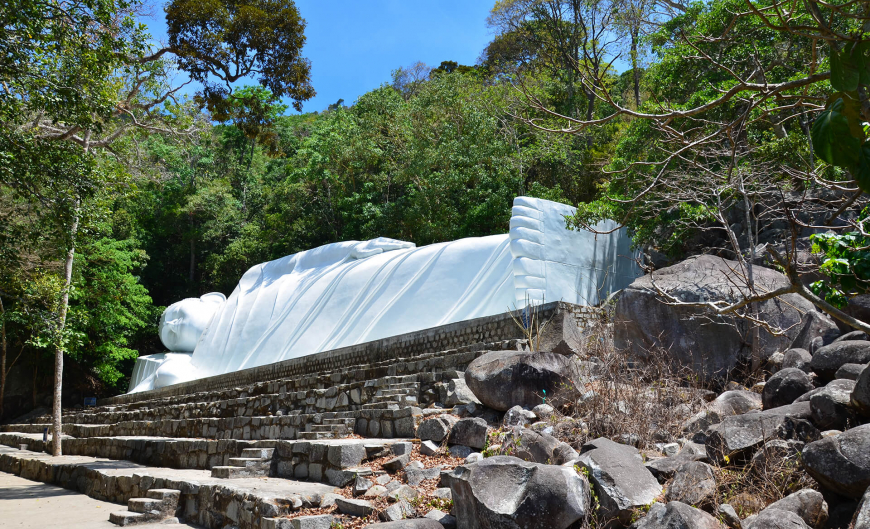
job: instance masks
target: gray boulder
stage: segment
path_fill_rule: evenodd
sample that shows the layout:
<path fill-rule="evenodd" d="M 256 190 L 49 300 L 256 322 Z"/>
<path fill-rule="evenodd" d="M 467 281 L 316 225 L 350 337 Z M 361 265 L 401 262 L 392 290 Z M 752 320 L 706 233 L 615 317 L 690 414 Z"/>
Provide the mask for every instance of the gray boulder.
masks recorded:
<path fill-rule="evenodd" d="M 517 426 L 524 427 L 532 423 L 537 417 L 533 412 L 526 410 L 519 406 L 515 406 L 506 411 L 501 424 L 506 427 Z"/>
<path fill-rule="evenodd" d="M 724 392 L 713 400 L 705 405 L 703 409 L 685 422 L 682 429 L 687 436 L 706 430 L 709 426 L 720 423 L 725 417 L 744 414 L 753 411 L 760 411 L 763 405 L 761 395 L 747 390 L 733 390 Z"/>
<path fill-rule="evenodd" d="M 795 348 L 789 350 L 784 353 L 782 368 L 795 368 L 800 369 L 806 372 L 810 372 L 811 370 L 810 364 L 812 357 L 808 350 L 800 348 Z"/>
<path fill-rule="evenodd" d="M 861 498 L 870 484 L 870 423 L 808 444 L 802 452 L 802 460 L 808 473 L 819 483 L 837 493 L 852 498 Z"/>
<path fill-rule="evenodd" d="M 366 500 L 352 499 L 341 497 L 335 498 L 335 503 L 339 511 L 350 516 L 364 517 L 374 512 L 374 507 L 372 503 Z"/>
<path fill-rule="evenodd" d="M 857 380 L 850 399 L 851 405 L 855 408 L 857 412 L 866 417 L 870 417 L 870 365 L 862 371 Z"/>
<path fill-rule="evenodd" d="M 508 456 L 494 456 L 475 463 L 457 467 L 452 474 L 450 485 L 454 505 L 453 512 L 459 529 L 564 529 L 586 516 L 590 509 L 591 496 L 588 481 L 572 468 L 527 462 Z"/>
<path fill-rule="evenodd" d="M 436 521 L 442 525 L 443 529 L 455 529 L 457 526 L 456 518 L 453 516 L 437 509 L 433 509 L 428 512 L 425 516 L 426 519 L 430 519 Z"/>
<path fill-rule="evenodd" d="M 767 380 L 762 393 L 763 409 L 769 409 L 793 403 L 799 397 L 814 388 L 812 380 L 803 369 L 793 368 L 784 368 L 773 375 Z"/>
<path fill-rule="evenodd" d="M 465 379 L 468 386 L 482 403 L 496 410 L 505 411 L 516 405 L 526 408 L 531 408 L 542 403 L 545 390 L 547 402 L 559 403 L 573 401 L 579 397 L 578 388 L 581 381 L 579 366 L 573 359 L 559 354 L 543 352 L 529 353 L 513 351 L 495 351 L 484 354 L 470 363 L 465 372 Z"/>
<path fill-rule="evenodd" d="M 407 519 L 389 522 L 371 524 L 367 525 L 367 529 L 444 529 L 444 526 L 435 520 L 427 518 L 420 518 L 416 519 Z"/>
<path fill-rule="evenodd" d="M 461 445 L 451 445 L 448 451 L 451 457 L 454 457 L 463 459 L 467 458 L 470 454 L 474 453 L 474 449 L 467 446 Z"/>
<path fill-rule="evenodd" d="M 380 514 L 380 518 L 388 522 L 398 522 L 410 517 L 415 513 L 415 508 L 407 501 L 402 499 L 388 507 L 382 512 Z"/>
<path fill-rule="evenodd" d="M 631 525 L 631 529 L 723 529 L 722 525 L 712 516 L 705 512 L 678 501 L 671 501 L 666 504 L 655 503 L 651 506 L 647 515 Z"/>
<path fill-rule="evenodd" d="M 804 402 L 808 403 L 812 396 L 820 392 L 824 389 L 824 385 L 823 387 L 816 388 L 806 393 L 797 399 L 795 400 L 793 404 Z"/>
<path fill-rule="evenodd" d="M 409 464 L 410 460 L 410 456 L 407 454 L 402 454 L 404 455 L 394 457 L 383 463 L 383 469 L 390 473 L 394 473 L 405 468 Z"/>
<path fill-rule="evenodd" d="M 725 503 L 718 505 L 716 513 L 718 516 L 726 525 L 732 529 L 742 529 L 742 525 L 741 520 L 736 511 L 730 504 Z"/>
<path fill-rule="evenodd" d="M 829 383 L 820 391 L 814 394 L 809 400 L 812 412 L 812 419 L 815 425 L 822 430 L 843 429 L 850 421 L 854 421 L 855 415 L 850 405 L 850 399 L 852 392 L 856 385 L 856 381 L 845 379 L 836 379 Z"/>
<path fill-rule="evenodd" d="M 472 402 L 478 404 L 482 404 L 468 387 L 464 379 L 451 379 L 448 384 L 447 393 L 445 403 L 447 406 L 452 407 L 460 404 L 464 404 Z"/>
<path fill-rule="evenodd" d="M 743 521 L 743 529 L 809 529 L 809 527 L 803 519 L 796 513 L 789 511 L 766 508 L 758 514 L 750 517 Z"/>
<path fill-rule="evenodd" d="M 796 462 L 800 452 L 805 444 L 801 441 L 791 440 L 787 441 L 780 439 L 774 439 L 765 442 L 763 446 L 752 456 L 751 463 L 751 469 L 756 473 L 763 477 L 765 472 L 773 469 L 782 468 L 782 464 L 786 461 Z"/>
<path fill-rule="evenodd" d="M 425 440 L 421 442 L 420 449 L 420 454 L 427 456 L 433 456 L 437 454 L 441 447 L 430 440 Z"/>
<path fill-rule="evenodd" d="M 364 494 L 373 486 L 372 482 L 365 478 L 361 476 L 357 476 L 354 482 L 352 493 L 355 496 L 359 496 Z"/>
<path fill-rule="evenodd" d="M 829 345 L 840 336 L 840 331 L 835 321 L 827 315 L 814 310 L 805 314 L 800 330 L 795 338 L 790 345 L 789 349 L 798 348 L 813 352 L 813 341 L 820 345 Z"/>
<path fill-rule="evenodd" d="M 548 421 L 555 415 L 555 411 L 553 407 L 548 404 L 539 404 L 531 410 L 540 421 Z"/>
<path fill-rule="evenodd" d="M 416 500 L 419 496 L 419 492 L 413 487 L 408 485 L 401 485 L 388 493 L 388 497 L 396 501 L 401 501 L 403 500 L 408 502 Z"/>
<path fill-rule="evenodd" d="M 605 438 L 598 438 L 583 445 L 578 462 L 587 471 L 600 503 L 600 510 L 605 519 L 617 518 L 623 523 L 629 523 L 634 508 L 649 505 L 662 493 L 662 487 L 653 475 L 644 465 L 640 453 L 633 447 L 617 443 Z"/>
<path fill-rule="evenodd" d="M 834 342 L 847 341 L 866 341 L 870 340 L 867 334 L 863 331 L 856 330 L 844 334 L 835 339 Z"/>
<path fill-rule="evenodd" d="M 848 299 L 848 305 L 846 311 L 851 316 L 864 322 L 870 322 L 870 294 L 862 294 Z"/>
<path fill-rule="evenodd" d="M 856 380 L 860 374 L 869 364 L 855 364 L 849 363 L 845 364 L 838 369 L 835 374 L 835 379 L 841 379 Z"/>
<path fill-rule="evenodd" d="M 870 341 L 843 341 L 834 343 L 820 348 L 813 355 L 811 363 L 811 368 L 822 380 L 826 382 L 834 378 L 837 370 L 845 364 L 850 363 L 857 363 L 859 364 L 870 363 Z"/>
<path fill-rule="evenodd" d="M 430 440 L 440 444 L 449 434 L 453 426 L 458 420 L 455 416 L 445 414 L 436 417 L 427 419 L 421 422 L 416 433 L 418 438 L 422 440 Z"/>
<path fill-rule="evenodd" d="M 870 529 L 870 488 L 868 488 L 860 502 L 853 518 L 852 525 L 853 529 Z"/>
<path fill-rule="evenodd" d="M 825 525 L 829 517 L 827 504 L 823 496 L 820 492 L 810 489 L 803 489 L 771 504 L 766 509 L 772 509 L 792 512 L 801 517 L 808 526 L 814 529 L 822 529 Z"/>
<path fill-rule="evenodd" d="M 707 255 L 690 258 L 678 264 L 639 278 L 621 292 L 614 314 L 614 341 L 617 349 L 628 349 L 637 356 L 646 357 L 650 349 L 657 348 L 667 351 L 673 358 L 706 378 L 724 376 L 751 356 L 751 346 L 745 338 L 749 332 L 749 322 L 730 316 L 717 316 L 700 307 L 664 304 L 653 288 L 653 277 L 657 286 L 680 301 L 736 301 L 748 292 L 741 277 L 740 266 L 737 262 Z M 816 311 L 811 303 L 794 293 L 758 303 L 761 317 L 772 326 L 785 329 L 784 335 L 776 336 L 764 330 L 760 331 L 760 353 L 765 359 L 775 352 L 788 349 L 801 329 L 802 314 Z M 785 276 L 769 268 L 754 266 L 753 271 L 757 286 L 767 290 L 774 290 L 789 284 Z"/>
<path fill-rule="evenodd" d="M 717 485 L 711 467 L 701 462 L 686 462 L 677 469 L 673 480 L 667 490 L 665 498 L 669 501 L 679 501 L 691 505 L 702 506 L 710 503 L 716 492 Z"/>
<path fill-rule="evenodd" d="M 647 461 L 645 465 L 658 480 L 662 485 L 668 480 L 673 478 L 679 468 L 686 463 L 694 461 L 703 461 L 708 460 L 706 453 L 706 446 L 691 442 L 687 442 L 685 445 L 675 456 L 658 458 Z"/>
<path fill-rule="evenodd" d="M 809 422 L 811 411 L 809 402 L 802 402 L 763 411 L 728 417 L 720 423 L 708 429 L 706 442 L 707 452 L 710 458 L 721 464 L 725 463 L 726 456 L 733 462 L 747 461 L 767 440 L 778 439 L 788 440 L 793 439 L 805 442 L 811 442 L 820 438 L 820 432 Z"/>
<path fill-rule="evenodd" d="M 578 453 L 565 443 L 548 434 L 536 432 L 530 429 L 514 427 L 508 430 L 502 443 L 502 455 L 510 455 L 525 460 L 539 463 L 560 465 L 578 457 Z"/>
<path fill-rule="evenodd" d="M 413 487 L 419 486 L 423 481 L 428 480 L 436 479 L 440 477 L 441 468 L 440 465 L 432 468 L 413 469 L 409 467 L 406 467 L 405 472 L 407 483 Z"/>
<path fill-rule="evenodd" d="M 766 366 L 770 373 L 775 373 L 782 369 L 785 358 L 783 353 L 779 352 L 775 352 L 767 358 Z"/>
<path fill-rule="evenodd" d="M 487 422 L 481 418 L 464 418 L 455 423 L 452 428 L 448 440 L 448 444 L 462 445 L 474 448 L 481 449 L 486 445 L 487 437 Z"/>

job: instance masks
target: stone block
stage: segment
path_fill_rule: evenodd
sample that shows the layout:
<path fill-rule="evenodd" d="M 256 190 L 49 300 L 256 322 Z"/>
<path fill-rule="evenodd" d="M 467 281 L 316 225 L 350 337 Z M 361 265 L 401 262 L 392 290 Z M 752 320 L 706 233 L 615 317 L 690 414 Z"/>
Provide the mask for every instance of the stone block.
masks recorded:
<path fill-rule="evenodd" d="M 327 458 L 330 464 L 341 469 L 358 466 L 366 456 L 366 452 L 363 444 L 355 443 L 353 444 L 331 445 L 328 449 L 328 454 Z"/>
<path fill-rule="evenodd" d="M 305 516 L 299 517 L 289 520 L 291 529 L 328 529 L 332 526 L 333 520 L 333 515 L 314 515 L 312 516 Z"/>
<path fill-rule="evenodd" d="M 413 447 L 413 443 L 409 442 L 401 442 L 397 443 L 392 443 L 390 446 L 391 451 L 395 456 L 399 456 L 407 454 L 410 455 L 412 451 Z"/>
<path fill-rule="evenodd" d="M 293 476 L 297 479 L 306 479 L 309 475 L 309 470 L 307 461 L 303 461 L 294 467 L 293 472 Z"/>
<path fill-rule="evenodd" d="M 413 417 L 406 417 L 394 420 L 395 437 L 414 437 L 416 425 Z"/>
<path fill-rule="evenodd" d="M 363 517 L 370 515 L 374 511 L 374 507 L 370 502 L 366 500 L 350 499 L 342 497 L 335 498 L 335 503 L 341 513 L 350 515 L 350 516 Z"/>

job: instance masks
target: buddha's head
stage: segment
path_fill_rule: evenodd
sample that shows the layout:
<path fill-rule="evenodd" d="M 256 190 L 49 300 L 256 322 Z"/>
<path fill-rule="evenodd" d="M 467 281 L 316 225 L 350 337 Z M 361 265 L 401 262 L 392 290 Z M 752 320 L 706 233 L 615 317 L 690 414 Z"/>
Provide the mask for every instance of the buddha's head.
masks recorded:
<path fill-rule="evenodd" d="M 178 352 L 192 352 L 195 348 L 199 338 L 210 322 L 212 318 L 226 300 L 224 294 L 215 292 L 206 294 L 198 298 L 188 298 L 175 303 L 166 308 L 163 313 L 159 325 L 159 335 L 162 342 L 169 351 Z"/>

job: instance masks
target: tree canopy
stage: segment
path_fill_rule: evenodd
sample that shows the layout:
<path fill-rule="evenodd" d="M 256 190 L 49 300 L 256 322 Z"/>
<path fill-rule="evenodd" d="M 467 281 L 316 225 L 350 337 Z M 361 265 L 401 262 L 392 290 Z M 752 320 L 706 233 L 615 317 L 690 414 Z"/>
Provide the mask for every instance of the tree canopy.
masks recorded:
<path fill-rule="evenodd" d="M 258 263 L 336 241 L 386 236 L 422 244 L 507 232 L 512 198 L 528 194 L 579 206 L 569 225 L 581 230 L 606 217 L 622 223 L 655 267 L 701 251 L 737 260 L 748 271 L 760 264 L 775 266 L 792 278 L 792 287 L 832 314 L 867 287 L 865 212 L 870 171 L 865 124 L 870 120 L 866 17 L 858 4 L 761 0 L 715 0 L 692 3 L 669 0 L 504 0 L 496 1 L 486 22 L 495 34 L 473 66 L 447 59 L 434 66 L 420 62 L 398 67 L 382 85 L 347 103 L 343 98 L 319 112 L 287 114 L 313 96 L 309 61 L 303 57 L 305 19 L 291 0 L 173 0 L 165 6 L 169 42 L 158 46 L 137 18 L 142 4 L 128 0 L 17 0 L 3 6 L 0 35 L 0 220 L 6 228 L 0 235 L 1 387 L 10 368 L 32 370 L 38 391 L 45 391 L 53 363 L 66 357 L 77 376 L 66 380 L 71 395 L 123 392 L 136 356 L 162 351 L 155 328 L 164 305 L 215 290 L 229 294 L 245 270 Z M 173 73 L 184 71 L 197 92 L 188 99 Z"/>

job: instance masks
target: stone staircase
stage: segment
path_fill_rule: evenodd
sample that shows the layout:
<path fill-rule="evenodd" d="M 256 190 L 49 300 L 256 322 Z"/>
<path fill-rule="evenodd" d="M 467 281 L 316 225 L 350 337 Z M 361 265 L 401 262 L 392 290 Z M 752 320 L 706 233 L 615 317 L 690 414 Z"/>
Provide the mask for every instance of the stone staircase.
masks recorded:
<path fill-rule="evenodd" d="M 270 475 L 274 450 L 274 448 L 246 448 L 242 450 L 241 457 L 230 458 L 228 466 L 218 466 L 212 467 L 211 472 L 212 477 L 227 479 L 249 477 L 265 477 Z"/>
<path fill-rule="evenodd" d="M 246 440 L 287 439 L 317 440 L 343 437 L 352 433 L 383 437 L 410 437 L 414 432 L 395 424 L 373 427 L 374 422 L 389 422 L 401 418 L 393 412 L 411 408 L 420 408 L 436 400 L 451 379 L 462 376 L 462 370 L 472 360 L 487 350 L 520 348 L 517 340 L 431 353 L 399 365 L 372 365 L 326 373 L 313 379 L 267 381 L 249 386 L 153 399 L 64 413 L 64 434 L 76 438 L 136 436 Z M 13 424 L 0 427 L 5 432 L 40 433 L 49 424 L 49 417 L 42 416 L 27 424 Z M 334 380 L 336 385 L 322 387 Z"/>
<path fill-rule="evenodd" d="M 146 492 L 146 498 L 132 498 L 128 500 L 128 510 L 110 513 L 109 521 L 120 526 L 125 526 L 166 521 L 175 518 L 178 508 L 181 491 L 172 489 L 151 489 Z"/>
<path fill-rule="evenodd" d="M 414 355 L 374 361 L 354 353 L 352 360 L 337 360 L 331 352 L 312 356 L 301 376 L 290 377 L 265 374 L 263 380 L 238 386 L 183 393 L 154 391 L 111 398 L 92 408 L 65 411 L 63 419 L 64 454 L 127 460 L 145 465 L 181 469 L 214 470 L 214 476 L 223 478 L 268 475 L 268 466 L 258 457 L 248 457 L 247 448 L 270 448 L 278 445 L 268 443 L 299 440 L 308 442 L 340 440 L 354 434 L 371 439 L 412 439 L 424 414 L 424 407 L 443 402 L 451 380 L 462 377 L 466 366 L 480 355 L 493 350 L 522 350 L 525 344 L 522 338 L 462 345 L 464 331 L 455 325 L 438 331 L 440 343 L 457 344 L 456 349 L 414 348 L 400 337 L 385 339 L 383 346 Z M 51 421 L 47 415 L 23 423 L 0 425 L 0 443 L 15 447 L 22 443 L 37 445 L 43 431 Z M 474 335 L 496 338 L 500 335 L 471 326 Z M 251 377 L 239 375 L 240 381 Z"/>
<path fill-rule="evenodd" d="M 372 400 L 372 404 L 384 405 L 388 409 L 398 409 L 411 406 L 419 406 L 418 398 L 420 387 L 419 383 L 413 382 L 395 382 L 377 390 Z"/>

